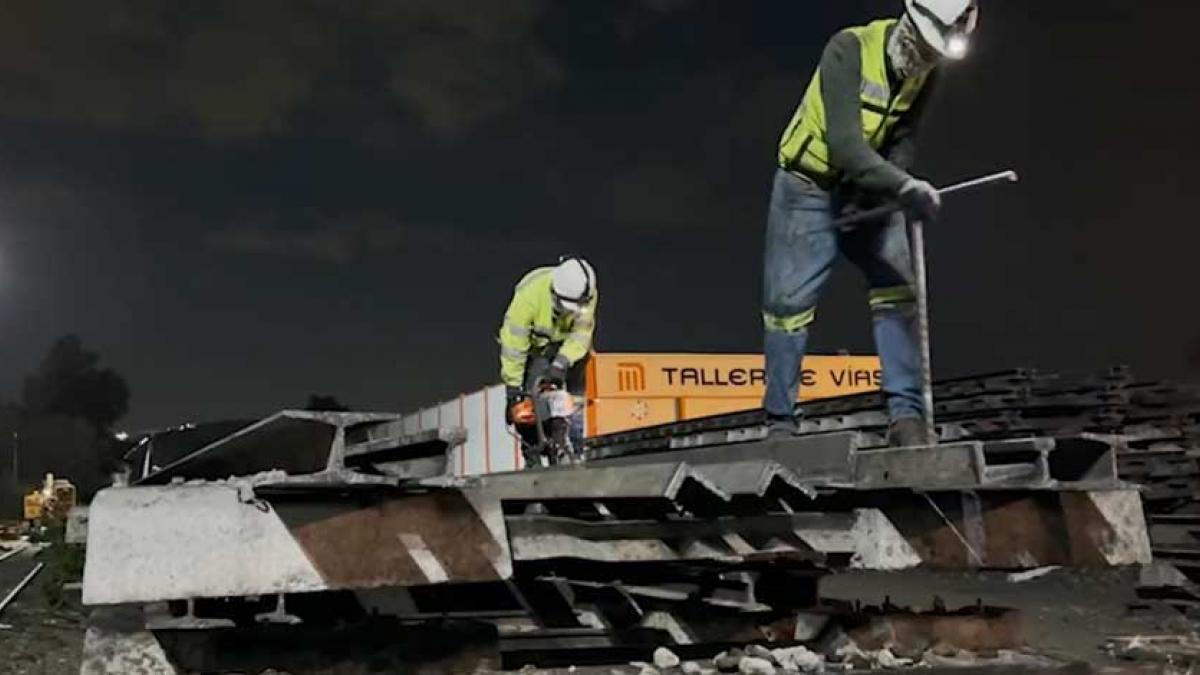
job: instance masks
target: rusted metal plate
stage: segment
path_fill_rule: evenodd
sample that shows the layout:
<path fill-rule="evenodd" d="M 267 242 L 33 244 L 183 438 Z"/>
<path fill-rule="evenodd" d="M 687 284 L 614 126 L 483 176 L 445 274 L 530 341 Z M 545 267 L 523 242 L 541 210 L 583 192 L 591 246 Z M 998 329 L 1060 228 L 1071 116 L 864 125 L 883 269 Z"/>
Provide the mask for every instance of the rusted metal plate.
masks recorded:
<path fill-rule="evenodd" d="M 1150 562 L 1149 540 L 1141 516 L 1140 495 L 1134 490 L 1068 491 L 982 491 L 965 500 L 964 493 L 945 492 L 905 497 L 893 495 L 880 507 L 921 557 L 924 566 L 939 568 L 981 568 L 1022 569 L 1050 565 L 1090 567 L 1138 564 Z"/>
<path fill-rule="evenodd" d="M 1066 529 L 1058 493 L 1028 494 L 1018 499 L 1004 499 L 1007 495 L 979 495 L 982 506 L 982 527 L 985 540 L 983 566 L 1011 569 L 1035 567 L 1058 564 L 1072 564 L 1071 552 L 1066 543 Z"/>
<path fill-rule="evenodd" d="M 972 505 L 956 493 L 931 496 L 924 509 L 918 501 L 908 505 L 904 515 L 888 511 L 890 515 L 918 551 L 926 566 L 937 568 L 959 568 L 988 567 L 1016 569 L 1069 563 L 1065 536 L 1056 493 L 1035 493 L 1013 494 L 987 493 L 978 495 L 978 513 L 973 513 Z"/>
<path fill-rule="evenodd" d="M 325 583 L 332 588 L 368 588 L 386 585 L 415 585 L 488 581 L 505 578 L 510 572 L 502 545 L 492 534 L 469 502 L 457 491 L 449 491 L 394 499 L 383 499 L 366 506 L 338 500 L 276 504 L 277 512 Z"/>
<path fill-rule="evenodd" d="M 872 650 L 890 647 L 893 651 L 920 653 L 936 643 L 971 652 L 1017 649 L 1024 646 L 1020 613 L 1013 610 L 981 610 L 946 613 L 893 613 L 870 617 L 866 624 L 847 632 L 859 648 Z"/>

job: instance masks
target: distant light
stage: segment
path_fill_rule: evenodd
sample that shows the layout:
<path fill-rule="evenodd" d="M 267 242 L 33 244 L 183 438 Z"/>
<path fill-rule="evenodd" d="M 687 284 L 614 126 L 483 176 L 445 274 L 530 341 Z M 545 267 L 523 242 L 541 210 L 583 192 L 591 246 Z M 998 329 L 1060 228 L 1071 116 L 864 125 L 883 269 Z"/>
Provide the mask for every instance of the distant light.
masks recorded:
<path fill-rule="evenodd" d="M 964 57 L 968 51 L 969 43 L 966 36 L 959 34 L 955 34 L 950 37 L 947 42 L 947 53 L 951 58 L 960 59 Z"/>
<path fill-rule="evenodd" d="M 122 432 L 115 433 L 115 438 L 120 441 L 124 441 L 128 440 L 129 436 L 128 432 Z"/>

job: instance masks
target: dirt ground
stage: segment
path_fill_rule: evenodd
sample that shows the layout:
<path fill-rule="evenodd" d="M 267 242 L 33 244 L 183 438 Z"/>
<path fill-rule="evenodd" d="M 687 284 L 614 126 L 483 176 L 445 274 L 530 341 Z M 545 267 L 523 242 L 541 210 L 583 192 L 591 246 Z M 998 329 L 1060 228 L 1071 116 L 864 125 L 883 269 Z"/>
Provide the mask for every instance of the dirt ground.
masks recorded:
<path fill-rule="evenodd" d="M 895 572 L 855 572 L 830 575 L 821 580 L 822 597 L 834 599 L 861 600 L 866 604 L 878 605 L 887 598 L 894 605 L 929 608 L 936 596 L 952 609 L 977 603 L 1020 610 L 1025 643 L 1035 652 L 1056 659 L 1071 662 L 1080 661 L 1098 665 L 1112 663 L 1104 647 L 1110 636 L 1189 634 L 1197 629 L 1179 613 L 1169 609 L 1130 612 L 1129 604 L 1135 600 L 1138 573 L 1136 569 L 1114 570 L 1083 571 L 1056 570 L 1035 579 L 1016 583 L 1003 573 L 936 573 L 921 571 Z"/>
<path fill-rule="evenodd" d="M 45 550 L 37 557 L 24 552 L 0 563 L 0 597 L 40 561 L 47 565 L 33 581 L 0 615 L 0 673 L 18 675 L 78 675 L 85 623 L 85 616 L 78 602 L 78 594 L 61 593 L 62 579 L 56 557 Z"/>
<path fill-rule="evenodd" d="M 1118 665 L 1104 649 L 1107 638 L 1114 636 L 1189 634 L 1196 628 L 1173 610 L 1130 612 L 1127 604 L 1135 598 L 1136 570 L 1085 572 L 1056 570 L 1033 580 L 1015 583 L 1002 573 L 856 572 L 831 575 L 822 580 L 822 596 L 832 599 L 856 600 L 875 606 L 887 601 L 894 605 L 926 609 L 932 607 L 936 599 L 951 609 L 978 603 L 1020 610 L 1024 635 L 1032 651 L 1065 662 L 1086 662 L 1105 669 Z M 71 572 L 73 563 L 47 549 L 36 557 L 23 553 L 0 564 L 0 591 L 5 591 L 38 562 L 47 563 L 41 574 L 0 616 L 0 674 L 77 675 L 86 619 L 75 593 L 60 593 L 61 584 Z M 576 669 L 575 674 L 637 672 L 637 668 L 610 667 L 598 669 Z M 336 673 L 380 672 L 372 669 L 337 668 Z"/>

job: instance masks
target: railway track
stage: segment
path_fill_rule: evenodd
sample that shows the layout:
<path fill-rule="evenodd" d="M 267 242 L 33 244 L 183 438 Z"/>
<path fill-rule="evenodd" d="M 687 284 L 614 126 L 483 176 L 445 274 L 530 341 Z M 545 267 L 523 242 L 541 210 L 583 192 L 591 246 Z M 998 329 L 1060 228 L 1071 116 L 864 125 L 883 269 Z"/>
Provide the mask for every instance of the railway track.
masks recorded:
<path fill-rule="evenodd" d="M 0 617 L 19 595 L 26 590 L 43 568 L 44 564 L 35 560 L 37 549 L 32 547 L 22 547 L 5 552 L 0 550 Z"/>

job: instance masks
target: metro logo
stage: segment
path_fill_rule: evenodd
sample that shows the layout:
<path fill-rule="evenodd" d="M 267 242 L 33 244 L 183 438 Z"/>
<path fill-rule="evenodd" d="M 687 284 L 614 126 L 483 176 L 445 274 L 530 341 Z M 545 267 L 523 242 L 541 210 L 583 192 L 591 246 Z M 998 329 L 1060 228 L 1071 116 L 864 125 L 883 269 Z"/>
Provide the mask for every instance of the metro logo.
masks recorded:
<path fill-rule="evenodd" d="M 618 384 L 618 390 L 622 392 L 639 392 L 646 389 L 645 367 L 640 363 L 620 362 L 616 364 Z"/>

